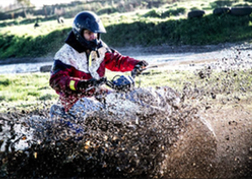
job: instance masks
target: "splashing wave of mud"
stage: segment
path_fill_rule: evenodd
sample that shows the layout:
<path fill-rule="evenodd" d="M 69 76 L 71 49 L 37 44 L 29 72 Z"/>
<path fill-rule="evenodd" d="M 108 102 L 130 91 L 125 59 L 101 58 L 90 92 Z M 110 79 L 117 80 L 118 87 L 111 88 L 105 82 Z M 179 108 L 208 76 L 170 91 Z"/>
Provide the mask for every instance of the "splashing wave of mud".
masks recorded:
<path fill-rule="evenodd" d="M 35 110 L 29 113 L 25 112 L 10 111 L 0 115 L 0 122 L 1 168 L 0 177 L 35 178 L 60 178 L 83 177 L 108 178 L 230 178 L 244 177 L 251 178 L 252 174 L 251 169 L 252 163 L 251 124 L 250 109 L 245 106 L 249 105 L 251 89 L 250 85 L 246 85 L 250 80 L 249 76 L 251 68 L 250 59 L 245 59 L 239 50 L 234 49 L 234 57 L 225 58 L 195 73 L 199 78 L 195 84 L 186 83 L 180 98 L 180 104 L 175 106 L 165 92 L 161 95 L 165 101 L 157 106 L 151 93 L 144 93 L 142 101 L 151 104 L 149 108 L 139 108 L 134 114 L 129 112 L 128 115 L 119 115 L 112 110 L 103 110 L 92 113 L 84 121 L 81 117 L 77 119 L 65 118 L 59 118 L 51 119 L 47 107 L 43 110 Z M 216 76 L 215 69 L 220 73 Z M 236 86 L 235 81 L 241 81 Z"/>
<path fill-rule="evenodd" d="M 201 172 L 205 172 L 209 173 L 209 167 L 214 164 L 212 160 L 214 157 L 216 149 L 216 142 L 214 133 L 197 115 L 197 109 L 192 109 L 188 107 L 184 107 L 172 106 L 172 102 L 167 92 L 163 94 L 163 98 L 162 109 L 158 101 L 159 108 L 155 107 L 151 93 L 148 93 L 149 98 L 140 91 L 141 96 L 145 103 L 151 104 L 151 108 L 146 106 L 133 115 L 119 115 L 109 110 L 103 110 L 92 113 L 84 121 L 82 118 L 76 119 L 63 118 L 50 120 L 45 111 L 39 111 L 35 114 L 28 115 L 12 113 L 6 114 L 1 116 L 3 141 L 1 154 L 3 170 L 2 175 L 25 177 L 33 177 L 37 178 L 42 177 L 78 177 L 82 176 L 93 177 L 147 177 L 151 178 L 170 177 L 176 176 L 178 172 L 188 176 L 196 176 L 199 174 L 193 173 L 188 173 L 186 165 L 181 165 L 181 162 L 191 162 L 201 166 Z M 191 155 L 190 160 L 186 159 L 184 155 Z M 168 105 L 171 110 L 164 110 Z M 200 133 L 205 132 L 204 138 Z M 175 166 L 180 167 L 179 171 Z M 199 147 L 196 152 L 195 147 Z M 71 128 L 68 122 L 71 122 Z M 184 168 L 185 171 L 180 170 Z"/>

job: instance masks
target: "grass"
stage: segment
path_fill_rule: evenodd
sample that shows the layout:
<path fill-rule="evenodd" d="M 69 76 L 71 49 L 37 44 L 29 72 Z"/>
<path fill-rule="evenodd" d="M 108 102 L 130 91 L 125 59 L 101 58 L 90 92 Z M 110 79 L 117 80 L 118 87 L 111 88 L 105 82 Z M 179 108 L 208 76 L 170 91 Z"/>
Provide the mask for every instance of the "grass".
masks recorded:
<path fill-rule="evenodd" d="M 107 15 L 107 10 L 102 11 L 103 7 L 105 10 L 108 6 L 99 6 L 101 9 L 97 10 L 108 33 L 102 35 L 102 39 L 111 47 L 135 46 L 139 45 L 144 46 L 153 46 L 166 44 L 173 45 L 198 45 L 215 44 L 229 42 L 234 42 L 250 40 L 252 36 L 252 16 L 233 16 L 229 14 L 218 16 L 212 14 L 214 8 L 218 7 L 231 6 L 251 5 L 251 2 L 241 0 L 239 1 L 232 0 L 228 1 L 218 1 L 212 0 L 208 1 L 198 0 L 193 1 L 180 1 L 170 4 L 163 4 L 157 7 L 151 9 L 136 7 L 133 11 L 127 12 L 119 12 L 119 5 L 116 12 L 112 11 Z M 36 28 L 33 27 L 36 17 L 28 19 L 20 19 L 0 21 L 0 59 L 26 57 L 41 57 L 54 54 L 60 48 L 71 29 L 73 17 L 66 18 L 64 24 L 57 24 L 56 19 L 50 18 L 46 19 L 40 16 L 40 27 Z M 200 9 L 205 11 L 206 13 L 202 18 L 188 19 L 186 14 L 193 9 Z"/>
<path fill-rule="evenodd" d="M 57 96 L 55 92 L 50 88 L 48 80 L 49 80 L 49 74 L 43 74 L 36 73 L 32 74 L 21 74 L 15 75 L 17 74 L 0 75 L 0 102 L 5 109 L 9 107 L 14 107 L 14 106 L 18 108 L 24 106 L 31 106 L 38 102 L 45 101 L 53 101 L 57 99 Z"/>
<path fill-rule="evenodd" d="M 23 74 L 0 75 L 0 104 L 2 105 L 1 112 L 9 108 L 24 109 L 22 108 L 30 107 L 42 102 L 53 103 L 58 99 L 58 95 L 55 92 L 49 85 L 49 73 L 29 73 Z M 174 74 L 167 75 L 167 72 L 155 71 L 151 70 L 149 75 L 144 75 L 140 77 L 142 78 L 137 78 L 136 83 L 137 88 L 141 79 L 141 87 L 145 87 L 150 86 L 154 87 L 161 84 L 169 86 L 178 88 L 177 81 L 179 78 L 180 80 L 182 75 L 184 79 L 187 74 L 179 74 L 174 72 Z M 113 76 L 117 74 L 123 74 L 119 73 L 107 71 L 107 79 L 112 79 Z M 127 72 L 126 75 L 130 75 Z"/>
<path fill-rule="evenodd" d="M 163 69 L 156 69 L 150 70 L 136 79 L 136 87 L 149 87 L 166 86 L 170 87 L 181 94 L 181 96 L 186 93 L 186 99 L 189 103 L 193 103 L 195 101 L 204 101 L 205 104 L 209 104 L 213 102 L 222 105 L 229 102 L 243 101 L 247 101 L 252 98 L 251 93 L 252 89 L 250 85 L 252 81 L 251 70 L 219 71 L 212 71 L 210 75 L 204 79 L 200 78 L 198 72 L 194 71 L 167 70 Z M 21 109 L 26 109 L 29 107 L 33 107 L 42 103 L 51 104 L 57 102 L 58 96 L 48 83 L 50 73 L 29 73 L 25 74 L 0 75 L 0 96 L 1 112 L 5 111 L 9 108 Z M 110 79 L 116 75 L 121 73 L 107 71 L 107 78 Z M 129 75 L 129 73 L 125 73 L 125 75 Z"/>

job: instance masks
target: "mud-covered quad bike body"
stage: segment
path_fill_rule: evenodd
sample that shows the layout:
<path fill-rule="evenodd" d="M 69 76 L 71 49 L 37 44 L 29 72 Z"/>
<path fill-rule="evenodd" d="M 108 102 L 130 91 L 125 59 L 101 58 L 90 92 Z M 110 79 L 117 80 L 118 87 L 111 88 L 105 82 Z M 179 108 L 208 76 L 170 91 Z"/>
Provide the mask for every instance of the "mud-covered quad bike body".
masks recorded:
<path fill-rule="evenodd" d="M 203 118 L 196 115 L 197 111 L 193 114 L 193 111 L 198 109 L 190 109 L 190 112 L 183 109 L 180 99 L 180 95 L 171 88 L 166 86 L 153 88 L 135 88 L 135 84 L 134 77 L 130 76 L 121 76 L 117 76 L 111 81 L 107 83 L 108 86 L 119 91 L 119 94 L 109 95 L 107 101 L 110 100 L 108 107 L 115 102 L 114 105 L 118 107 L 114 110 L 106 109 L 109 111 L 114 111 L 117 116 L 120 114 L 126 118 L 125 123 L 135 119 L 134 116 L 138 116 L 138 114 L 149 116 L 166 117 L 167 120 L 170 120 L 170 129 L 178 127 L 182 129 L 177 131 L 177 136 L 175 130 L 171 134 L 171 138 L 175 137 L 174 142 L 167 151 L 165 158 L 166 159 L 159 163 L 160 167 L 159 170 L 163 173 L 162 177 L 167 178 L 208 178 L 214 175 L 215 165 L 217 161 L 216 157 L 217 143 L 217 139 L 210 123 Z M 172 123 L 173 115 L 181 115 L 179 120 L 185 120 L 179 124 L 176 118 Z M 186 119 L 186 113 L 190 117 Z"/>
<path fill-rule="evenodd" d="M 55 106 L 53 117 L 40 118 L 42 116 L 35 116 L 25 119 L 27 124 L 33 131 L 33 144 L 28 146 L 29 160 L 23 163 L 16 173 L 20 173 L 24 176 L 33 177 L 47 176 L 52 177 L 110 177 L 119 178 L 123 177 L 172 178 L 211 178 L 214 173 L 216 160 L 215 155 L 217 148 L 217 140 L 213 130 L 208 122 L 197 115 L 197 109 L 186 107 L 180 102 L 180 94 L 175 91 L 171 88 L 166 86 L 153 88 L 139 88 L 135 87 L 135 80 L 130 76 L 117 76 L 106 84 L 116 91 L 107 95 L 99 97 L 102 107 L 98 110 L 85 112 L 85 116 L 78 115 L 74 116 L 67 114 L 60 107 Z M 9 168 L 16 171 L 15 164 Z M 30 173 L 26 170 L 29 165 Z M 36 151 L 36 158 L 33 156 Z"/>
<path fill-rule="evenodd" d="M 79 106 L 83 108 L 75 108 L 76 111 L 72 111 L 68 113 L 65 113 L 63 108 L 57 105 L 53 105 L 50 110 L 51 116 L 53 118 L 56 116 L 60 117 L 69 118 L 73 118 L 76 120 L 80 119 L 81 121 L 89 116 L 98 111 L 105 113 L 112 114 L 116 115 L 121 117 L 120 120 L 125 121 L 129 120 L 128 117 L 133 118 L 139 113 L 142 113 L 146 115 L 150 115 L 156 111 L 161 111 L 169 116 L 171 114 L 172 108 L 177 109 L 179 105 L 180 101 L 179 94 L 172 89 L 168 87 L 144 88 L 136 88 L 135 83 L 134 76 L 117 75 L 111 80 L 106 80 L 106 85 L 114 91 L 107 94 L 96 95 L 94 98 L 81 100 L 83 104 L 87 103 L 87 105 Z M 94 104 L 89 102 L 93 100 L 97 102 Z M 88 105 L 93 106 L 89 108 Z"/>

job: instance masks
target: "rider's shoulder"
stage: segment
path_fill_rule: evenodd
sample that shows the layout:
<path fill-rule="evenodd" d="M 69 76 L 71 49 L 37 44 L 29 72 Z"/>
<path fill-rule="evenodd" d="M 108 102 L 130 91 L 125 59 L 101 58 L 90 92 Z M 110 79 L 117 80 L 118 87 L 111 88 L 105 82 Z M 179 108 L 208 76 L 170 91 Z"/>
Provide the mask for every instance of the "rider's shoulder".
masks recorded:
<path fill-rule="evenodd" d="M 100 47 L 98 48 L 101 48 L 106 49 L 106 53 L 113 53 L 113 49 L 110 48 L 105 42 L 101 40 Z"/>

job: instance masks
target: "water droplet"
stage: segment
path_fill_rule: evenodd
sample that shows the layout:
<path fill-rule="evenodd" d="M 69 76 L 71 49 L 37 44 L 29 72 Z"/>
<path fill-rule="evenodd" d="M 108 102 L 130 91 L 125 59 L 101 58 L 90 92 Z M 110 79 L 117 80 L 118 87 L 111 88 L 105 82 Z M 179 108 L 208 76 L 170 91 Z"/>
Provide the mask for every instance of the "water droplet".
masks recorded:
<path fill-rule="evenodd" d="M 37 152 L 34 152 L 33 155 L 36 160 L 37 158 Z"/>

